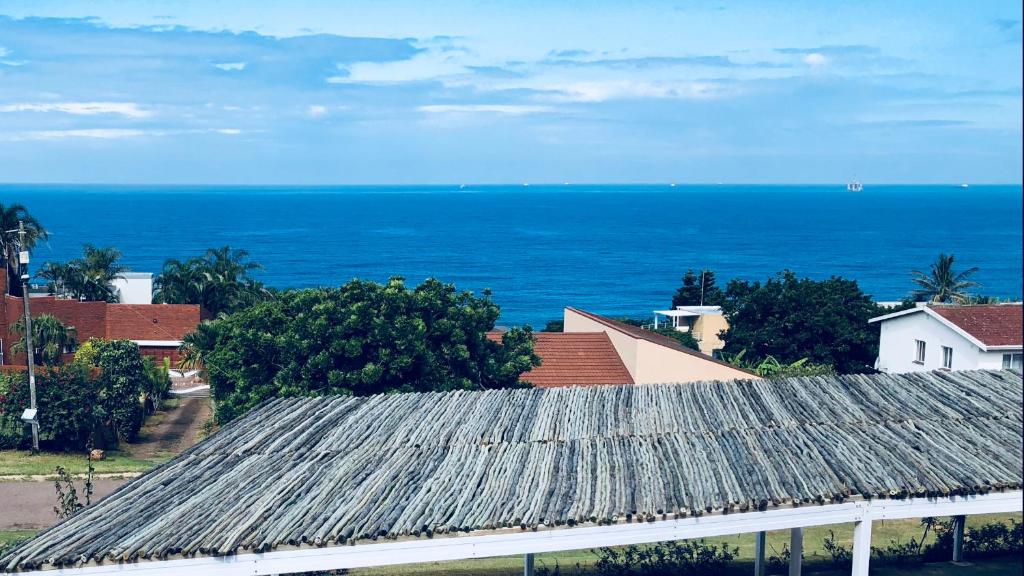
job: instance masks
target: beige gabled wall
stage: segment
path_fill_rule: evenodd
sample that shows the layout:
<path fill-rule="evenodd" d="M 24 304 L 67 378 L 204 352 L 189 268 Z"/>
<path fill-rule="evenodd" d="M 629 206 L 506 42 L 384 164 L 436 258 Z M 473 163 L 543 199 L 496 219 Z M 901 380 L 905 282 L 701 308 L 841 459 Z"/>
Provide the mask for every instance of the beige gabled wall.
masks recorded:
<path fill-rule="evenodd" d="M 616 330 L 611 329 L 606 325 L 568 309 L 564 309 L 563 325 L 563 332 L 606 332 L 627 370 L 636 382 L 637 366 L 637 339 Z"/>
<path fill-rule="evenodd" d="M 606 332 L 609 338 L 636 384 L 676 382 L 692 382 L 704 380 L 724 380 L 757 378 L 756 376 L 713 360 L 636 338 L 567 308 L 564 312 L 564 332 Z"/>
<path fill-rule="evenodd" d="M 696 356 L 644 340 L 637 340 L 637 373 L 633 375 L 635 384 L 678 382 L 693 382 L 705 380 L 720 380 L 749 379 L 757 377 L 741 370 L 719 363 L 707 358 Z"/>

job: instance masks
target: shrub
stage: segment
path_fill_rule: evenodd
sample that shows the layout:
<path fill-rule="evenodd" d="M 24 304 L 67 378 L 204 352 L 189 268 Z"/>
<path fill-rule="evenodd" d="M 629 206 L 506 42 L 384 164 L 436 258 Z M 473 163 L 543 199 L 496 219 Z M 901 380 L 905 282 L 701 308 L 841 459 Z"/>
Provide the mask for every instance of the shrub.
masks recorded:
<path fill-rule="evenodd" d="M 852 561 L 852 552 L 851 548 L 846 547 L 836 542 L 834 532 L 830 529 L 829 534 L 823 541 L 823 547 L 830 555 L 833 567 L 840 568 L 844 568 L 850 565 Z"/>
<path fill-rule="evenodd" d="M 738 548 L 729 548 L 724 542 L 720 546 L 710 545 L 703 540 L 693 541 L 665 542 L 647 546 L 629 546 L 622 548 L 602 548 L 596 551 L 599 558 L 594 567 L 596 573 L 603 576 L 617 576 L 638 573 L 655 576 L 660 575 L 680 575 L 722 572 L 738 554 Z"/>
<path fill-rule="evenodd" d="M 148 414 L 160 409 L 161 401 L 170 389 L 171 383 L 169 373 L 170 361 L 166 357 L 163 362 L 158 364 L 150 357 L 143 357 L 146 380 L 144 384 L 144 394 L 145 398 L 144 405 Z"/>
<path fill-rule="evenodd" d="M 90 435 L 103 420 L 103 410 L 98 408 L 99 391 L 97 384 L 83 367 L 74 365 L 39 370 L 36 375 L 37 403 L 39 410 L 39 423 L 40 441 L 57 450 L 78 449 L 84 447 Z M 29 406 L 29 390 L 27 372 L 13 372 L 0 375 L 0 448 L 28 448 L 31 444 L 31 430 L 20 419 L 23 410 Z"/>
<path fill-rule="evenodd" d="M 118 439 L 131 441 L 135 439 L 142 425 L 144 415 L 141 401 L 144 387 L 147 380 L 145 365 L 137 345 L 129 340 L 94 340 L 99 352 L 96 356 L 97 366 L 100 370 L 100 401 L 107 418 L 107 423 Z"/>

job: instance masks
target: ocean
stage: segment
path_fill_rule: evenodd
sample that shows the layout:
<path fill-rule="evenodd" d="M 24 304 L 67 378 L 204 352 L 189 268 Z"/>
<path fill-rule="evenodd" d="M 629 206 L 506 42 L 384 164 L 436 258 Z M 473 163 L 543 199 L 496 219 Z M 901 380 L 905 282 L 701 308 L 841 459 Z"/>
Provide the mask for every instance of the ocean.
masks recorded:
<path fill-rule="evenodd" d="M 846 192 L 844 185 L 677 185 L 389 186 L 304 187 L 0 185 L 0 203 L 23 202 L 52 234 L 33 254 L 32 267 L 79 256 L 82 243 L 118 247 L 132 271 L 158 273 L 165 259 L 184 259 L 225 244 L 245 249 L 265 268 L 256 276 L 273 287 L 334 286 L 356 277 L 382 281 L 397 274 L 413 285 L 431 276 L 475 292 L 489 287 L 502 310 L 501 324 L 541 326 L 568 305 L 604 314 L 643 317 L 667 307 L 687 268 L 714 270 L 721 286 L 731 278 L 763 279 L 786 268 L 817 280 L 835 275 L 855 280 L 878 300 L 898 300 L 911 293 L 911 269 L 926 269 L 940 252 L 954 253 L 961 269 L 977 265 L 981 294 L 1020 298 L 1022 281 L 1022 193 L 1021 186 L 867 185 L 861 193 Z"/>

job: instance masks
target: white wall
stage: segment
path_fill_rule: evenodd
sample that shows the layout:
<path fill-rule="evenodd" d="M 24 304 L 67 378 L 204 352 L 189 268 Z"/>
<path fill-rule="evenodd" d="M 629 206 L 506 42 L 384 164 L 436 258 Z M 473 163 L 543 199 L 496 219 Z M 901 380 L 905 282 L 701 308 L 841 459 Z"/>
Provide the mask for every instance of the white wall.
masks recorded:
<path fill-rule="evenodd" d="M 877 368 L 883 372 L 898 373 L 934 370 L 942 368 L 942 345 L 953 348 L 952 370 L 962 370 L 984 368 L 1001 368 L 1002 353 L 985 352 L 958 333 L 924 311 L 922 311 L 887 320 L 881 322 L 879 356 Z M 924 364 L 916 363 L 916 340 L 926 341 L 926 352 Z"/>
<path fill-rule="evenodd" d="M 151 273 L 127 273 L 119 276 L 111 283 L 114 289 L 118 291 L 119 295 L 119 303 L 126 304 L 152 304 L 152 296 L 153 282 Z"/>

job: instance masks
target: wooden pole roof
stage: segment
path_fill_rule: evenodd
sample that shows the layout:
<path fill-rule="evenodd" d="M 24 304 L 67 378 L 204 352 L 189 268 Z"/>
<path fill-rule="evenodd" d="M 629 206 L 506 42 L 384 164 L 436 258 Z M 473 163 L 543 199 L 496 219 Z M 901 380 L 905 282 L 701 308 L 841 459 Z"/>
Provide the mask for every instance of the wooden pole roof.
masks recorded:
<path fill-rule="evenodd" d="M 13 570 L 224 555 L 278 549 L 358 544 L 372 540 L 423 537 L 453 532 L 536 529 L 660 520 L 718 512 L 742 512 L 796 504 L 831 503 L 853 498 L 891 498 L 976 493 L 1022 487 L 1022 379 L 1019 371 L 965 371 L 674 384 L 278 399 L 252 411 L 172 461 L 124 485 L 117 492 L 23 544 L 0 561 L 0 569 Z"/>

